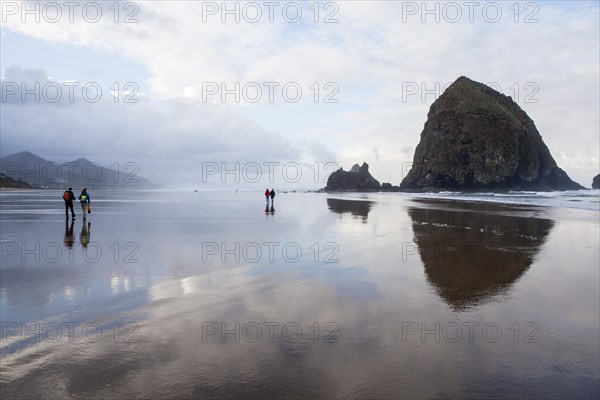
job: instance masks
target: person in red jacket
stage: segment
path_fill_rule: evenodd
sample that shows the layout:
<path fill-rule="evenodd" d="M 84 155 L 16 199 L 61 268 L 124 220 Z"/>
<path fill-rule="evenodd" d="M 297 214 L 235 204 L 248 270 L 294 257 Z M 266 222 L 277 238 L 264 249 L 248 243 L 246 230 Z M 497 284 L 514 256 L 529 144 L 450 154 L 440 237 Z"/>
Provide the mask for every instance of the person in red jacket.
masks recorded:
<path fill-rule="evenodd" d="M 75 196 L 73 192 L 72 193 L 72 188 L 69 187 L 68 190 L 65 191 L 63 195 L 63 199 L 65 203 L 65 209 L 66 217 L 68 220 L 69 213 L 69 209 L 71 212 L 72 218 L 75 219 L 75 214 L 74 210 L 73 205 L 75 198 Z"/>
<path fill-rule="evenodd" d="M 267 208 L 269 206 L 270 192 L 268 188 L 267 188 L 265 192 L 266 204 Z"/>

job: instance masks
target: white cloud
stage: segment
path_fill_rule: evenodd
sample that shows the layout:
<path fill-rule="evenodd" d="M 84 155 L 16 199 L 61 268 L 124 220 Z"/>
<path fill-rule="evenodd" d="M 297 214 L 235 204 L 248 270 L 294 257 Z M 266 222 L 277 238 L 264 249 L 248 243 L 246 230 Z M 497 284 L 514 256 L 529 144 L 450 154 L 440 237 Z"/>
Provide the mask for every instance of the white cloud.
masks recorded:
<path fill-rule="evenodd" d="M 57 103 L 23 103 L 19 96 L 2 93 L 8 100 L 2 105 L 2 149 L 6 153 L 28 150 L 53 161 L 69 161 L 77 156 L 85 156 L 93 161 L 109 166 L 115 162 L 135 162 L 141 165 L 139 174 L 146 177 L 152 177 L 159 182 L 191 186 L 200 184 L 202 180 L 202 163 L 228 163 L 230 167 L 235 163 L 298 162 L 305 160 L 334 161 L 334 155 L 319 141 L 294 142 L 275 132 L 268 132 L 239 112 L 221 105 L 213 105 L 183 100 L 170 100 L 157 105 L 144 100 L 134 104 L 117 103 L 105 96 L 95 103 L 83 100 L 76 90 L 72 103 L 65 94 Z M 43 86 L 50 81 L 44 71 L 13 67 L 8 69 L 2 82 L 13 82 L 22 78 L 29 89 L 33 87 L 32 77 Z"/>

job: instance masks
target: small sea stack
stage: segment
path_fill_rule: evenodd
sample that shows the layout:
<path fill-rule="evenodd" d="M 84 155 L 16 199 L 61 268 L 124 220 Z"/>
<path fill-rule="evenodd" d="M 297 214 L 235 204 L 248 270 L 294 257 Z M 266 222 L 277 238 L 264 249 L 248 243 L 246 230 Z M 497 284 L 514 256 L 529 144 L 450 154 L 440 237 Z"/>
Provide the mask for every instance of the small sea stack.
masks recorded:
<path fill-rule="evenodd" d="M 330 192 L 356 192 L 381 191 L 381 183 L 373 177 L 369 172 L 369 167 L 367 163 L 363 162 L 362 166 L 355 164 L 350 171 L 344 171 L 342 167 L 329 176 L 326 187 L 321 191 Z"/>

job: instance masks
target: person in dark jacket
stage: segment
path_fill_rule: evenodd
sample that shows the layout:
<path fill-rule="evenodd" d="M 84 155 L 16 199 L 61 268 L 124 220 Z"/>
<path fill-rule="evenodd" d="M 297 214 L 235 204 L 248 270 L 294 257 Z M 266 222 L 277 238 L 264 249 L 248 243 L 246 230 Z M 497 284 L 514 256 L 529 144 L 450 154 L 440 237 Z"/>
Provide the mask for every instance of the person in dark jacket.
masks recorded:
<path fill-rule="evenodd" d="M 272 208 L 274 205 L 274 198 L 276 194 L 274 190 L 275 189 L 271 189 L 270 193 L 271 203 Z"/>
<path fill-rule="evenodd" d="M 89 208 L 91 203 L 89 194 L 87 192 L 87 188 L 84 188 L 79 196 L 80 203 L 83 211 L 84 217 L 83 217 L 85 221 L 86 217 L 86 214 L 89 213 Z"/>
<path fill-rule="evenodd" d="M 76 215 L 75 215 L 73 206 L 74 204 L 75 197 L 73 191 L 72 193 L 72 188 L 68 188 L 68 190 L 64 192 L 63 197 L 63 199 L 65 203 L 65 210 L 66 218 L 68 219 L 70 209 L 72 217 L 74 220 Z"/>

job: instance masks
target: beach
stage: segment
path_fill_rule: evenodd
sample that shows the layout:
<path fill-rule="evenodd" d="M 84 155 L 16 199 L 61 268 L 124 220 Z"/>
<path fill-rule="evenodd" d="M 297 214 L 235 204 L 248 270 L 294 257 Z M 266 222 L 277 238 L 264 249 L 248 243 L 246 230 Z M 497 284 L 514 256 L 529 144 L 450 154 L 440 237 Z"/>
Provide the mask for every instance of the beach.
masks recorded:
<path fill-rule="evenodd" d="M 380 398 L 597 398 L 599 393 L 600 341 L 600 213 L 597 190 L 556 194 L 530 193 L 467 195 L 447 193 L 428 195 L 397 193 L 278 193 L 272 211 L 265 212 L 263 193 L 142 191 L 90 191 L 93 211 L 85 221 L 76 201 L 77 220 L 65 221 L 61 193 L 50 191 L 0 191 L 0 240 L 2 245 L 0 280 L 2 398 L 114 398 L 116 392 L 121 398 Z"/>

